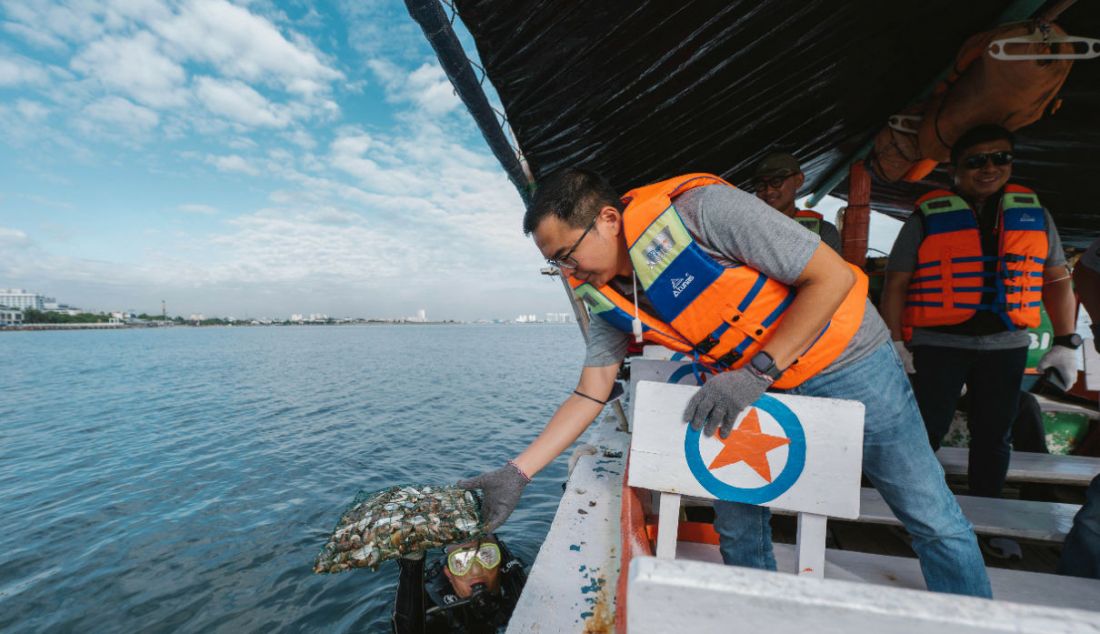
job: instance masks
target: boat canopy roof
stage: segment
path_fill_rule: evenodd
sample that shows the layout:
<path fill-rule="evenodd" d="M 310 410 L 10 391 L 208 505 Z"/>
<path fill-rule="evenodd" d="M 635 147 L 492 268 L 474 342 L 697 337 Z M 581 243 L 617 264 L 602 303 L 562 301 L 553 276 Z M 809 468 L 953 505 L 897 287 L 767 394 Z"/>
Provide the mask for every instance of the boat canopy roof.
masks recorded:
<path fill-rule="evenodd" d="M 575 2 L 568 0 L 454 0 L 453 6 L 472 35 L 488 78 L 498 93 L 519 146 L 535 179 L 558 168 L 581 164 L 604 174 L 621 191 L 683 172 L 712 171 L 739 186 L 748 186 L 754 165 L 772 150 L 789 151 L 800 159 L 807 178 L 803 194 L 816 191 L 885 125 L 887 119 L 924 94 L 951 65 L 966 38 L 1004 22 L 1027 18 L 1044 9 L 1043 1 L 955 0 L 908 2 L 797 0 Z M 1059 95 L 1065 100 L 1057 113 L 1018 131 L 1014 181 L 1037 190 L 1069 243 L 1081 244 L 1100 228 L 1097 194 L 1090 185 L 1100 182 L 1100 59 L 1077 61 Z M 873 182 L 872 208 L 900 218 L 907 216 L 920 193 L 950 183 L 943 165 L 919 184 Z M 1089 0 L 1073 4 L 1057 21 L 1069 34 L 1100 38 L 1100 3 Z M 831 193 L 845 198 L 848 184 L 843 182 Z"/>

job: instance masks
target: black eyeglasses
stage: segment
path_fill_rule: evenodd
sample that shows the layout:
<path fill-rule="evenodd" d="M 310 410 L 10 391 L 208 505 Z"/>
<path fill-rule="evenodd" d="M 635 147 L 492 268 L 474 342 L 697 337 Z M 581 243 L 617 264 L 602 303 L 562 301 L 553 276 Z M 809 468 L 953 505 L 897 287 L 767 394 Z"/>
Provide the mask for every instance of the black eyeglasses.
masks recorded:
<path fill-rule="evenodd" d="M 996 166 L 1004 166 L 1012 163 L 1014 156 L 1011 151 L 999 151 L 995 152 L 975 154 L 964 158 L 962 162 L 965 168 L 971 170 L 979 169 L 983 167 L 990 161 Z"/>
<path fill-rule="evenodd" d="M 552 266 L 561 269 L 576 269 L 578 265 L 577 261 L 571 256 L 595 225 L 599 216 L 595 216 L 576 242 L 563 254 L 556 258 L 547 258 L 547 263 Z"/>
<path fill-rule="evenodd" d="M 779 176 L 768 178 L 757 178 L 752 181 L 752 185 L 755 192 L 763 191 L 767 187 L 778 189 L 789 178 L 794 174 L 789 174 L 785 176 Z"/>

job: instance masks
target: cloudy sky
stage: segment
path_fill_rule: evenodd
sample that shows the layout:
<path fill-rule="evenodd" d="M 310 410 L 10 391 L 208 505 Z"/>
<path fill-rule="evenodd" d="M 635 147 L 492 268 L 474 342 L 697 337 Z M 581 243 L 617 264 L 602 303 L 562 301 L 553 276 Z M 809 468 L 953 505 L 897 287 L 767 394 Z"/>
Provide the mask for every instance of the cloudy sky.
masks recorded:
<path fill-rule="evenodd" d="M 558 282 L 538 275 L 540 256 L 520 230 L 522 204 L 450 87 L 423 36 L 399 0 L 314 2 L 198 0 L 0 0 L 0 213 L 0 287 L 22 287 L 89 309 L 158 312 L 163 298 L 171 313 L 260 317 L 319 312 L 337 316 L 404 316 L 424 307 L 431 318 L 477 319 L 569 310 Z"/>

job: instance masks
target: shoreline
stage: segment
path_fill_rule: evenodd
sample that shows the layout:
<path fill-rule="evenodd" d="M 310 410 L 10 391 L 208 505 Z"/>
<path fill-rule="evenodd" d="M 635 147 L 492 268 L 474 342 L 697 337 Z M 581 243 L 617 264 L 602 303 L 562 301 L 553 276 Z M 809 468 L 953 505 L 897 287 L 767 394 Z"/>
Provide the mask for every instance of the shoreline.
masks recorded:
<path fill-rule="evenodd" d="M 362 326 L 454 326 L 477 325 L 514 326 L 550 326 L 573 325 L 573 322 L 466 322 L 458 321 L 414 322 L 371 320 L 327 323 L 285 323 L 255 324 L 251 323 L 211 324 L 172 323 L 168 324 L 156 323 L 130 324 L 119 323 L 59 324 L 28 324 L 16 326 L 0 326 L 0 332 L 111 330 L 177 328 L 242 328 L 285 327 Z"/>

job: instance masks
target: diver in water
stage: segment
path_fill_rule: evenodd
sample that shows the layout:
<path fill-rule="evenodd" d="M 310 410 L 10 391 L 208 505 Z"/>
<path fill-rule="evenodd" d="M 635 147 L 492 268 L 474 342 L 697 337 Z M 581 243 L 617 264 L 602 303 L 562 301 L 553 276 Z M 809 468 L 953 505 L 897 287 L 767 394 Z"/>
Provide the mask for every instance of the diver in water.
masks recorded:
<path fill-rule="evenodd" d="M 510 553 L 506 546 L 494 534 L 475 541 L 449 546 L 444 549 L 445 558 L 435 561 L 425 570 L 424 555 L 407 556 L 399 560 L 400 575 L 392 622 L 395 634 L 424 634 L 440 632 L 485 633 L 503 632 L 526 581 L 526 573 L 522 562 Z"/>

